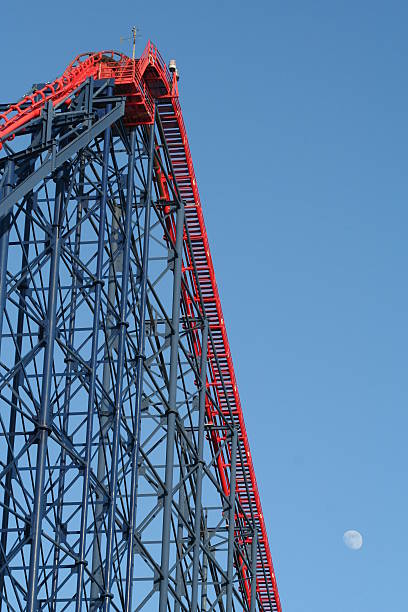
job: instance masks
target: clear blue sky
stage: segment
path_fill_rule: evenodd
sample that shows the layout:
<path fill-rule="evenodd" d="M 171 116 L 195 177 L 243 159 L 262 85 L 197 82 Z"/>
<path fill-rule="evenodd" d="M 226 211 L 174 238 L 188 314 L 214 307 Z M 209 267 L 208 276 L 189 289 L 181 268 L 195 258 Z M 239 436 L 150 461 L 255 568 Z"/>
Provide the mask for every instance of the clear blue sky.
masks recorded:
<path fill-rule="evenodd" d="M 139 2 L 72 0 L 68 3 L 46 1 L 4 5 L 1 9 L 1 101 L 14 100 L 36 82 L 53 78 L 81 51 L 119 47 L 119 38 L 137 23 L 143 32 L 137 48 L 140 52 L 150 36 L 168 59 L 176 57 L 179 67 L 181 100 L 200 188 L 210 240 L 283 606 L 285 612 L 403 612 L 407 611 L 406 580 L 408 539 L 407 444 L 408 255 L 407 246 L 407 115 L 408 3 L 404 0 L 288 0 Z M 359 529 L 365 538 L 362 551 L 346 550 L 341 538 L 346 529 Z"/>

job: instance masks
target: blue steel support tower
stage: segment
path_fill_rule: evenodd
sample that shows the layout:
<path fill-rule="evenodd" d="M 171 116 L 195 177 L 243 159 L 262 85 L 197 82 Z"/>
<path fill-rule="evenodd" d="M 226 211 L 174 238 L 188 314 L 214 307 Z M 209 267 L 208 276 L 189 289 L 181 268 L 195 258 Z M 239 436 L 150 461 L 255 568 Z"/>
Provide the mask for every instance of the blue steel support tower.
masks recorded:
<path fill-rule="evenodd" d="M 176 75 L 169 73 L 152 43 L 137 61 L 110 52 L 80 56 L 55 83 L 37 87 L 17 104 L 0 107 L 0 611 L 56 611 L 217 610 L 281 610 L 243 419 L 196 185 L 178 99 Z"/>

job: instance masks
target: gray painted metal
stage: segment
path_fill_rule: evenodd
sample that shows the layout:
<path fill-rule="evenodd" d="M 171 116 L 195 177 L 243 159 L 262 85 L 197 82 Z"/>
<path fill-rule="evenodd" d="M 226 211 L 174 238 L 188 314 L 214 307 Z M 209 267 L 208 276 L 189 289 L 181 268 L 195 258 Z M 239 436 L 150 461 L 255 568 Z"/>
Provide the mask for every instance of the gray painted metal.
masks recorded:
<path fill-rule="evenodd" d="M 226 589 L 227 593 L 226 602 L 226 608 L 227 612 L 232 611 L 233 591 L 234 547 L 235 517 L 236 478 L 236 466 L 237 452 L 238 436 L 237 431 L 235 428 L 232 433 L 231 448 L 231 477 L 230 484 L 228 530 L 228 554 L 227 577 L 227 582 Z"/>
<path fill-rule="evenodd" d="M 143 366 L 145 358 L 146 326 L 146 310 L 149 254 L 149 244 L 150 232 L 144 231 L 143 246 L 139 316 L 138 347 L 138 352 L 136 356 L 136 397 L 134 433 L 132 455 L 132 470 L 128 543 L 127 557 L 126 588 L 124 611 L 130 612 L 132 606 L 134 558 L 135 552 L 136 504 L 137 480 L 137 470 L 139 458 L 140 428 L 143 387 Z M 150 224 L 152 197 L 152 186 L 155 134 L 154 125 L 150 127 L 149 142 L 149 151 L 147 175 L 147 187 L 144 205 L 145 209 L 144 228 L 149 228 Z"/>
<path fill-rule="evenodd" d="M 0 357 L 1 355 L 1 332 L 3 328 L 3 317 L 5 304 L 6 294 L 7 264 L 8 260 L 9 241 L 11 217 L 10 218 L 10 213 L 0 219 Z M 12 192 L 14 175 L 14 164 L 13 160 L 8 160 L 4 174 L 4 179 L 0 192 L 0 203 Z"/>
<path fill-rule="evenodd" d="M 44 514 L 44 493 L 47 449 L 50 430 L 50 422 L 51 384 L 54 353 L 54 345 L 56 337 L 56 318 L 58 283 L 61 241 L 61 227 L 64 199 L 66 176 L 64 169 L 59 169 L 56 178 L 56 191 L 51 243 L 51 256 L 49 276 L 49 294 L 44 328 L 46 337 L 44 354 L 42 384 L 41 388 L 39 412 L 35 430 L 37 450 L 34 495 L 32 509 L 30 540 L 31 538 L 27 603 L 27 612 L 35 612 L 38 608 L 38 595 L 40 544 Z"/>
<path fill-rule="evenodd" d="M 182 265 L 182 255 L 184 224 L 184 204 L 180 201 L 177 211 L 176 222 L 176 241 L 174 271 L 171 335 L 170 369 L 169 392 L 169 406 L 167 412 L 167 432 L 164 500 L 162 541 L 160 594 L 159 611 L 166 612 L 167 608 L 169 575 L 170 534 L 171 522 L 171 507 L 173 500 L 174 448 L 176 433 L 177 397 L 177 373 L 179 346 L 179 333 Z"/>
<path fill-rule="evenodd" d="M 205 319 L 202 334 L 200 373 L 201 373 L 200 381 L 199 402 L 198 443 L 198 457 L 195 507 L 194 528 L 194 545 L 192 575 L 192 610 L 196 612 L 198 603 L 199 561 L 201 541 L 202 505 L 202 492 L 204 445 L 205 421 L 207 370 L 208 328 L 208 321 Z"/>
<path fill-rule="evenodd" d="M 96 272 L 94 281 L 95 287 L 95 304 L 93 316 L 92 343 L 90 363 L 90 373 L 87 418 L 86 441 L 86 451 L 84 465 L 84 473 L 82 495 L 82 501 L 83 511 L 81 516 L 80 539 L 78 561 L 78 574 L 76 600 L 76 612 L 80 612 L 82 608 L 84 572 L 86 563 L 86 531 L 88 519 L 89 495 L 90 482 L 93 429 L 94 422 L 93 417 L 96 392 L 96 372 L 98 356 L 98 340 L 101 324 L 100 320 L 103 276 L 103 253 L 105 246 L 105 233 L 106 211 L 108 192 L 109 153 L 111 136 L 110 126 L 105 129 L 104 135 L 101 189 L 98 234 L 98 242 Z M 110 104 L 106 107 L 110 111 Z"/>
<path fill-rule="evenodd" d="M 255 528 L 252 538 L 251 551 L 251 597 L 250 612 L 256 612 L 256 601 L 257 597 L 256 590 L 257 586 L 256 581 L 257 557 L 257 552 L 258 534 Z"/>

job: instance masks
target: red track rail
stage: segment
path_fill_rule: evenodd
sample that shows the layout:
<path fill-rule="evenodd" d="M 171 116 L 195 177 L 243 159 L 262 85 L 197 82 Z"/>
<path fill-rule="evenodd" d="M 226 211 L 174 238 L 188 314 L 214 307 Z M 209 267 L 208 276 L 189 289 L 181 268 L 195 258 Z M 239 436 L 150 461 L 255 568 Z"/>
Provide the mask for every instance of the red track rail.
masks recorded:
<path fill-rule="evenodd" d="M 282 612 L 262 509 L 243 416 L 227 334 L 209 246 L 193 164 L 179 101 L 176 81 L 170 74 L 164 61 L 154 45 L 149 41 L 141 57 L 135 61 L 114 51 L 107 51 L 79 55 L 68 67 L 60 78 L 27 96 L 0 115 L 0 149 L 3 142 L 24 131 L 24 126 L 40 115 L 46 103 L 50 100 L 55 108 L 63 104 L 69 105 L 77 87 L 87 78 L 113 78 L 115 82 L 115 93 L 126 96 L 125 120 L 128 125 L 151 124 L 154 118 L 154 103 L 155 99 L 167 143 L 174 173 L 185 207 L 186 222 L 189 230 L 191 249 L 186 239 L 184 246 L 184 275 L 189 269 L 189 264 L 194 257 L 202 295 L 216 353 L 209 350 L 208 357 L 210 384 L 215 387 L 220 407 L 226 421 L 233 422 L 238 431 L 237 478 L 237 497 L 244 513 L 254 519 L 258 527 L 259 553 L 257 567 L 257 590 L 263 611 Z M 221 483 L 225 493 L 229 494 L 228 461 L 222 458 L 218 465 Z M 193 295 L 199 294 L 197 287 L 192 286 Z M 199 344 L 195 342 L 195 351 L 200 350 Z M 241 567 L 244 577 L 247 568 Z M 247 598 L 249 593 L 245 585 Z"/>

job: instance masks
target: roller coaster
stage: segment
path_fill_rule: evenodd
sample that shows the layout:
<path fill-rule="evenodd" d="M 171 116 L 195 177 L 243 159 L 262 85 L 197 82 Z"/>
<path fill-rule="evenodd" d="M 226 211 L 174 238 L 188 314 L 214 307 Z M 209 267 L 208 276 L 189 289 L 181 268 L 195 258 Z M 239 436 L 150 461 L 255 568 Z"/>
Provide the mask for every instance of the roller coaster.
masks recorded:
<path fill-rule="evenodd" d="M 0 104 L 0 611 L 118 610 L 282 612 L 276 580 L 193 165 L 179 100 L 177 70 L 173 62 L 170 70 L 152 42 L 136 60 L 110 50 L 79 55 L 56 81 L 36 84 L 18 103 Z"/>

